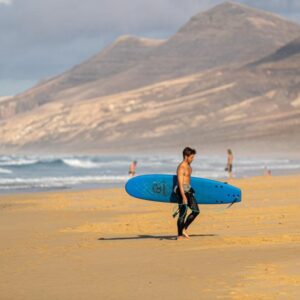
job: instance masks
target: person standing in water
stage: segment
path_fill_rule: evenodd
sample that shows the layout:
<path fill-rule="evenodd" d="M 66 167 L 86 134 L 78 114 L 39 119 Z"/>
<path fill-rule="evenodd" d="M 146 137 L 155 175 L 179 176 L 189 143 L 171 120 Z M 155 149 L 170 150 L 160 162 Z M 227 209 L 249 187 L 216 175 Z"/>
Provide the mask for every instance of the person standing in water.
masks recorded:
<path fill-rule="evenodd" d="M 190 225 L 200 213 L 198 205 L 194 196 L 194 191 L 190 184 L 192 171 L 191 164 L 196 154 L 196 150 L 189 147 L 186 147 L 183 151 L 183 160 L 177 168 L 177 180 L 178 184 L 176 188 L 176 192 L 178 200 L 179 210 L 179 215 L 177 223 L 178 235 L 177 240 L 184 239 L 184 238 L 189 239 L 189 235 L 187 234 L 187 230 Z M 188 207 L 192 210 L 188 217 L 186 218 Z"/>
<path fill-rule="evenodd" d="M 226 171 L 228 172 L 228 176 L 230 179 L 234 176 L 232 176 L 233 164 L 233 154 L 231 149 L 228 149 L 227 152 L 227 164 L 225 170 Z"/>
<path fill-rule="evenodd" d="M 135 159 L 130 165 L 128 175 L 129 173 L 130 177 L 133 177 L 134 176 L 136 172 L 136 168 L 137 162 Z"/>

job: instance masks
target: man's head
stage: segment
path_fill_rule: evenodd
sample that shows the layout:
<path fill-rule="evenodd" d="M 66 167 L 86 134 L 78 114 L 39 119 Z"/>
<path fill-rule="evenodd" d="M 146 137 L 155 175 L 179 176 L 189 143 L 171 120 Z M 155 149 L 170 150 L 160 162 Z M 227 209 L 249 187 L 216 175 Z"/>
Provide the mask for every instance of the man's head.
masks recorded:
<path fill-rule="evenodd" d="M 186 147 L 183 151 L 183 159 L 185 160 L 190 164 L 193 160 L 196 153 L 196 150 L 189 147 Z"/>

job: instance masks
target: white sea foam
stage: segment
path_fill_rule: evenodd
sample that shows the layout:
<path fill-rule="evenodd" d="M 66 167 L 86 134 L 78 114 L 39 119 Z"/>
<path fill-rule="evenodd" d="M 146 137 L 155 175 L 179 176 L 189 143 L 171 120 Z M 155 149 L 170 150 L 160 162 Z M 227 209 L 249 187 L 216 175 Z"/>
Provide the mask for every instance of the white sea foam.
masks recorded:
<path fill-rule="evenodd" d="M 130 162 L 130 160 L 115 160 L 109 159 L 106 161 L 99 161 L 83 159 L 75 158 L 65 158 L 61 160 L 67 165 L 72 167 L 81 168 L 88 168 L 86 169 L 93 168 L 107 168 L 112 167 L 116 168 L 120 167 L 129 166 Z"/>
<path fill-rule="evenodd" d="M 38 160 L 29 159 L 25 159 L 22 158 L 18 159 L 8 159 L 4 161 L 0 161 L 0 166 L 16 166 L 29 165 L 34 164 L 38 162 Z"/>
<path fill-rule="evenodd" d="M 103 164 L 102 163 L 98 163 L 91 161 L 87 160 L 73 159 L 63 159 L 62 161 L 67 165 L 72 166 L 70 167 L 85 168 L 98 168 L 103 166 Z"/>
<path fill-rule="evenodd" d="M 84 176 L 78 177 L 74 176 L 68 177 L 51 177 L 29 178 L 2 178 L 0 182 L 0 189 L 6 189 L 13 188 L 19 186 L 31 188 L 38 187 L 59 187 L 69 185 L 74 185 L 86 183 L 124 183 L 128 180 L 129 176 L 110 176 L 104 175 L 102 176 Z"/>
<path fill-rule="evenodd" d="M 1 168 L 0 169 L 0 173 L 9 174 L 13 173 L 12 172 L 12 171 L 7 169 Z"/>
<path fill-rule="evenodd" d="M 249 171 L 262 170 L 266 167 L 269 169 L 274 170 L 295 170 L 300 169 L 300 164 L 287 165 L 273 164 L 263 164 L 261 165 L 252 165 L 246 166 L 238 165 L 234 165 L 234 168 L 240 171 L 244 171 L 245 172 Z"/>

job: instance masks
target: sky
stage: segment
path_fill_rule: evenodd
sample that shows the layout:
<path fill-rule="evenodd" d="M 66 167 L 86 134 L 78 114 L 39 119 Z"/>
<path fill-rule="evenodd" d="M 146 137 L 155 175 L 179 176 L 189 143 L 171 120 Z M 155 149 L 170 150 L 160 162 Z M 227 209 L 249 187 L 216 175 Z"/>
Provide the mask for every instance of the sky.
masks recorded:
<path fill-rule="evenodd" d="M 78 64 L 94 55 L 121 35 L 131 35 L 158 38 L 167 38 L 172 35 L 195 14 L 208 9 L 224 1 L 216 0 L 83 0 L 0 0 L 0 97 L 19 93 L 43 80 L 59 74 Z M 235 2 L 240 2 L 250 6 L 274 12 L 296 22 L 300 23 L 300 0 L 241 0 Z"/>

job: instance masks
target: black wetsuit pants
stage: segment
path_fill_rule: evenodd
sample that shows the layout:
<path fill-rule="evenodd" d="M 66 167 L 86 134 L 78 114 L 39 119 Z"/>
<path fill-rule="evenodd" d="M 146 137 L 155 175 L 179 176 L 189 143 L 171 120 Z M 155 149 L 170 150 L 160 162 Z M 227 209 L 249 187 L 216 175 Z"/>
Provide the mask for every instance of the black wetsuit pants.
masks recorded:
<path fill-rule="evenodd" d="M 194 196 L 194 192 L 192 188 L 187 192 L 185 192 L 186 198 L 187 196 L 188 204 L 184 205 L 182 201 L 182 197 L 178 187 L 177 191 L 177 195 L 179 207 L 179 215 L 177 223 L 178 232 L 178 236 L 182 236 L 183 229 L 187 229 L 189 226 L 199 214 L 200 212 L 198 205 Z M 187 219 L 186 217 L 188 209 L 188 207 L 193 211 L 188 215 Z"/>

